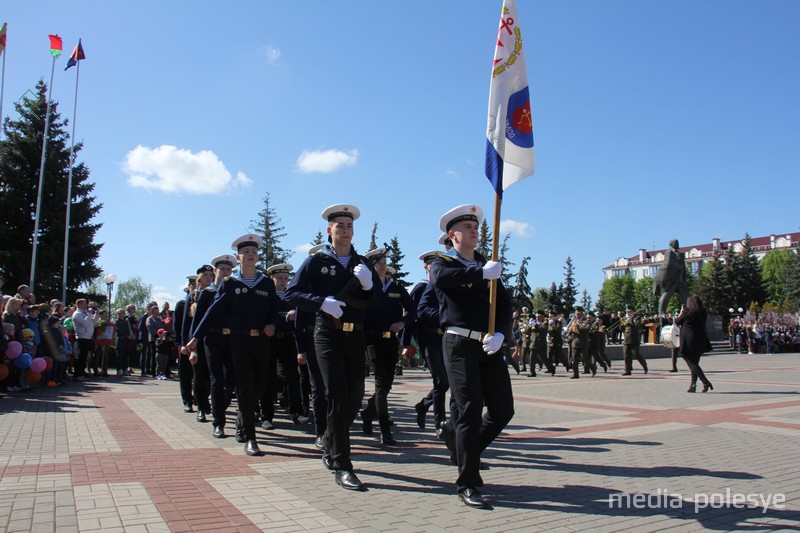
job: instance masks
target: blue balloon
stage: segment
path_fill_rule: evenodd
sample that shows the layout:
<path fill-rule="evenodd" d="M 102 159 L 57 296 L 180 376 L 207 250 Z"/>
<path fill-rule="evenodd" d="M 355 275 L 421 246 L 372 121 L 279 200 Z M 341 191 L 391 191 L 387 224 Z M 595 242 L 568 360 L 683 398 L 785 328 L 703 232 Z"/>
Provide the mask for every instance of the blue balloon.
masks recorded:
<path fill-rule="evenodd" d="M 23 370 L 29 368 L 32 362 L 32 358 L 30 354 L 24 353 L 13 359 L 12 361 L 15 367 Z"/>

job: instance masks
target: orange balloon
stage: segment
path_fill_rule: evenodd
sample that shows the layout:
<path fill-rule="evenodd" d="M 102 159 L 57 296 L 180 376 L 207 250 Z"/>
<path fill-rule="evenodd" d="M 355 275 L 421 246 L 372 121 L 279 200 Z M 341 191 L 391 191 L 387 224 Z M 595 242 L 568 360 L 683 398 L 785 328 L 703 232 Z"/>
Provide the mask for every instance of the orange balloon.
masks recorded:
<path fill-rule="evenodd" d="M 25 376 L 27 381 L 31 384 L 37 384 L 41 379 L 41 373 L 28 369 L 26 372 Z"/>
<path fill-rule="evenodd" d="M 8 377 L 9 373 L 9 369 L 8 365 L 4 364 L 0 364 L 0 381 L 4 380 Z"/>

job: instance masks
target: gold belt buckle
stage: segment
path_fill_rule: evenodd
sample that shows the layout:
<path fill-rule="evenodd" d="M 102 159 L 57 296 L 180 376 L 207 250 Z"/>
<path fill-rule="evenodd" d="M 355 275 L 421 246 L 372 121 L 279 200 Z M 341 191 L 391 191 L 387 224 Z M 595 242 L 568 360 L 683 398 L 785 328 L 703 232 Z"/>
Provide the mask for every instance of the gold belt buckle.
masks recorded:
<path fill-rule="evenodd" d="M 230 333 L 230 329 L 228 328 L 223 328 L 222 330 L 222 334 L 225 335 L 229 335 Z"/>
<path fill-rule="evenodd" d="M 254 336 L 255 337 L 259 336 L 259 330 L 257 329 L 251 329 L 250 332 L 250 336 Z"/>
<path fill-rule="evenodd" d="M 382 333 L 382 338 L 386 339 L 391 338 L 392 333 L 389 331 L 387 331 Z"/>
<path fill-rule="evenodd" d="M 347 332 L 353 332 L 354 330 L 354 323 L 342 323 L 342 331 Z"/>

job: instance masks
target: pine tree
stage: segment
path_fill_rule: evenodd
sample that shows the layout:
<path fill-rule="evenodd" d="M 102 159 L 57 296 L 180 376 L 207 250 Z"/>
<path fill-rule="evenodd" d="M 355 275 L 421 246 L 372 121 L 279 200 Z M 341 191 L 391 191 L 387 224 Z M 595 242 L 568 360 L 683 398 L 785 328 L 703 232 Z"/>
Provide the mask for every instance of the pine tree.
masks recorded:
<path fill-rule="evenodd" d="M 521 309 L 523 306 L 530 307 L 531 303 L 530 299 L 531 289 L 527 279 L 528 273 L 527 266 L 531 258 L 527 256 L 522 259 L 519 270 L 516 275 L 516 283 L 511 291 L 512 299 L 512 307 L 515 309 Z"/>
<path fill-rule="evenodd" d="M 378 224 L 376 220 L 373 225 L 370 241 L 369 250 L 373 250 L 377 248 L 378 248 L 376 236 L 377 234 Z"/>
<path fill-rule="evenodd" d="M 724 316 L 728 314 L 728 309 L 735 304 L 733 297 L 732 290 L 729 284 L 726 265 L 723 263 L 721 252 L 717 249 L 709 262 L 702 269 L 697 290 L 707 309 L 710 314 Z"/>
<path fill-rule="evenodd" d="M 396 282 L 405 288 L 409 287 L 412 284 L 404 279 L 408 274 L 408 273 L 402 270 L 402 260 L 404 255 L 400 249 L 397 234 L 391 240 L 389 244 L 391 250 L 388 257 L 388 264 L 394 268 L 396 272 L 392 277 Z"/>
<path fill-rule="evenodd" d="M 259 265 L 262 270 L 266 270 L 270 266 L 287 262 L 292 253 L 284 248 L 280 245 L 281 239 L 286 236 L 285 229 L 270 202 L 270 194 L 266 193 L 263 201 L 264 207 L 258 214 L 258 219 L 251 222 L 250 230 L 259 235 L 263 240 L 263 245 L 259 250 Z"/>
<path fill-rule="evenodd" d="M 587 289 L 584 289 L 582 293 L 581 302 L 581 304 L 588 312 L 591 308 L 593 303 L 592 298 L 589 294 Z"/>
<path fill-rule="evenodd" d="M 565 272 L 565 279 L 561 296 L 562 302 L 562 308 L 567 312 L 572 312 L 577 301 L 578 289 L 579 284 L 575 282 L 574 273 L 574 269 L 571 257 L 568 257 L 563 268 Z"/>
<path fill-rule="evenodd" d="M 508 249 L 508 242 L 511 235 L 509 232 L 504 238 L 499 250 L 498 258 L 502 265 L 502 270 L 501 279 L 505 287 L 509 287 L 513 274 L 511 274 L 510 267 L 512 267 L 516 264 L 507 259 Z"/>
<path fill-rule="evenodd" d="M 554 311 L 558 314 L 562 314 L 563 310 L 561 307 L 561 303 L 559 295 L 559 289 L 553 281 L 549 289 L 547 298 L 548 308 Z"/>
<path fill-rule="evenodd" d="M 62 120 L 58 112 L 58 102 L 52 101 L 51 107 L 45 168 L 42 191 L 35 286 L 32 290 L 39 302 L 62 296 L 63 259 L 66 218 L 67 185 L 70 163 L 73 164 L 67 282 L 67 300 L 72 301 L 81 294 L 78 289 L 103 272 L 96 262 L 103 245 L 94 241 L 101 224 L 92 222 L 102 207 L 94 195 L 95 184 L 89 180 L 90 171 L 83 163 L 75 164 L 75 160 L 82 147 L 82 143 L 76 143 L 72 163 L 69 159 L 70 139 L 65 129 L 69 121 Z M 35 213 L 39 188 L 38 183 L 47 101 L 47 85 L 40 79 L 33 97 L 24 97 L 14 105 L 19 116 L 17 120 L 7 119 L 4 124 L 4 137 L 0 143 L 0 210 L 5 223 L 0 226 L 0 265 L 5 271 L 6 285 L 13 287 L 29 283 Z"/>
<path fill-rule="evenodd" d="M 492 236 L 485 218 L 483 219 L 479 228 L 479 237 L 476 249 L 484 258 L 488 260 L 491 259 L 492 245 Z"/>
<path fill-rule="evenodd" d="M 762 275 L 761 266 L 752 247 L 751 238 L 749 234 L 745 234 L 742 250 L 739 256 L 740 274 L 744 281 L 744 292 L 743 296 L 748 309 L 753 301 L 761 305 L 766 300 L 767 294 Z"/>
<path fill-rule="evenodd" d="M 318 231 L 314 239 L 311 243 L 313 245 L 318 245 L 323 243 L 324 241 L 324 236 L 321 230 L 318 230 Z"/>

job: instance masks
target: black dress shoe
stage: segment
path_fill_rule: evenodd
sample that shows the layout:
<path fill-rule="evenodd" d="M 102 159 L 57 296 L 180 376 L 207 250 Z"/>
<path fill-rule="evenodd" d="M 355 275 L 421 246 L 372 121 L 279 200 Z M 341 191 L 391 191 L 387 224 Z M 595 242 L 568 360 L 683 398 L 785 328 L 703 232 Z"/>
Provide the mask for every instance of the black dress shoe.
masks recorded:
<path fill-rule="evenodd" d="M 362 432 L 366 435 L 371 435 L 373 432 L 372 424 L 373 420 L 365 416 L 364 411 L 360 411 L 360 415 L 362 419 Z"/>
<path fill-rule="evenodd" d="M 185 413 L 189 413 L 193 412 L 193 410 L 192 406 L 188 404 L 184 404 L 184 411 Z"/>
<path fill-rule="evenodd" d="M 704 385 L 704 387 L 702 391 L 704 393 L 709 391 L 707 390 L 713 390 L 713 386 L 709 381 L 708 383 Z"/>
<path fill-rule="evenodd" d="M 225 438 L 226 436 L 224 432 L 224 428 L 221 426 L 215 426 L 213 432 L 213 437 L 218 438 Z"/>
<path fill-rule="evenodd" d="M 202 411 L 198 411 L 197 417 L 196 417 L 198 422 L 204 423 L 208 421 L 207 420 L 205 413 Z"/>
<path fill-rule="evenodd" d="M 262 453 L 258 446 L 257 442 L 254 440 L 248 440 L 245 446 L 245 451 L 246 455 L 251 456 L 261 456 Z"/>
<path fill-rule="evenodd" d="M 690 386 L 690 388 L 686 391 L 689 393 L 695 393 L 696 391 L 696 384 L 694 384 Z"/>
<path fill-rule="evenodd" d="M 490 505 L 478 491 L 477 489 L 471 488 L 466 488 L 458 492 L 459 497 L 464 504 L 470 507 L 484 509 L 491 509 Z"/>
<path fill-rule="evenodd" d="M 380 442 L 384 445 L 392 446 L 397 444 L 397 442 L 390 431 L 385 431 L 381 433 Z"/>
<path fill-rule="evenodd" d="M 318 435 L 316 438 L 315 443 L 315 447 L 319 449 L 324 449 L 324 435 Z"/>
<path fill-rule="evenodd" d="M 415 404 L 416 416 L 416 420 L 417 424 L 420 429 L 425 429 L 426 423 L 426 418 L 427 410 L 422 402 L 418 402 L 420 403 Z"/>
<path fill-rule="evenodd" d="M 333 462 L 331 457 L 329 453 L 325 452 L 322 456 L 322 462 L 326 469 L 331 470 L 333 470 Z"/>
<path fill-rule="evenodd" d="M 239 443 L 244 443 L 246 440 L 244 436 L 243 431 L 241 428 L 237 428 L 235 434 L 235 440 Z"/>
<path fill-rule="evenodd" d="M 625 376 L 629 376 L 633 374 L 630 372 L 625 372 L 621 375 Z"/>
<path fill-rule="evenodd" d="M 358 478 L 353 471 L 337 470 L 335 476 L 336 483 L 345 489 L 356 491 L 362 491 L 366 490 L 366 487 Z"/>

